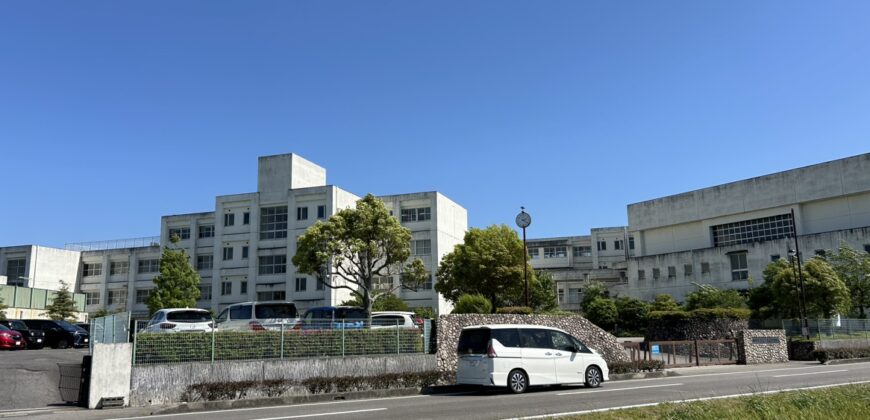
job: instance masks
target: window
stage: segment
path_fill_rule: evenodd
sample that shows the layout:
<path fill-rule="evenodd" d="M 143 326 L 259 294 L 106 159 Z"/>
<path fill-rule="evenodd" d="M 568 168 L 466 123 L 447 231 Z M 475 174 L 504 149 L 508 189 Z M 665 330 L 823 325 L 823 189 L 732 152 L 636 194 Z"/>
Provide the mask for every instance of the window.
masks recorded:
<path fill-rule="evenodd" d="M 528 252 L 530 259 L 538 259 L 539 257 L 539 252 L 538 248 L 528 248 Z"/>
<path fill-rule="evenodd" d="M 567 256 L 566 247 L 563 246 L 559 247 L 544 247 L 544 258 L 558 258 Z"/>
<path fill-rule="evenodd" d="M 386 276 L 377 276 L 372 278 L 372 286 L 374 290 L 383 291 L 388 291 L 392 289 L 393 285 L 392 277 Z"/>
<path fill-rule="evenodd" d="M 775 262 L 782 258 L 781 257 L 780 254 L 774 254 L 770 256 L 770 260 L 771 262 Z"/>
<path fill-rule="evenodd" d="M 301 277 L 303 278 L 296 278 L 295 281 L 295 291 L 299 292 L 303 292 L 306 291 L 307 287 L 307 278 Z"/>
<path fill-rule="evenodd" d="M 260 240 L 273 239 L 281 239 L 287 237 L 288 216 L 287 211 L 287 206 L 280 206 L 276 207 L 262 208 L 260 212 Z"/>
<path fill-rule="evenodd" d="M 549 330 L 525 328 L 520 330 L 520 338 L 522 347 L 529 348 L 535 348 L 552 349 L 552 340 L 550 336 Z"/>
<path fill-rule="evenodd" d="M 653 268 L 653 279 L 656 280 L 660 278 L 660 269 L 658 268 Z"/>
<path fill-rule="evenodd" d="M 242 305 L 234 306 L 230 308 L 230 318 L 234 320 L 248 320 L 252 318 L 252 305 L 248 304 L 249 305 Z"/>
<path fill-rule="evenodd" d="M 675 279 L 676 277 L 676 268 L 673 266 L 668 266 L 668 279 Z"/>
<path fill-rule="evenodd" d="M 225 261 L 234 259 L 233 258 L 233 247 L 223 247 L 223 251 L 222 259 Z"/>
<path fill-rule="evenodd" d="M 222 281 L 221 284 L 221 295 L 224 296 L 231 295 L 232 293 L 232 282 L 228 281 Z"/>
<path fill-rule="evenodd" d="M 213 255 L 198 255 L 196 261 L 196 266 L 197 270 L 211 270 L 213 267 Z"/>
<path fill-rule="evenodd" d="M 597 250 L 599 251 L 603 251 L 607 249 L 606 245 L 606 241 L 598 241 L 597 244 Z"/>
<path fill-rule="evenodd" d="M 126 304 L 127 298 L 127 294 L 126 289 L 118 289 L 116 290 L 110 290 L 108 294 L 108 300 L 107 305 L 122 305 Z"/>
<path fill-rule="evenodd" d="M 783 214 L 774 216 L 718 225 L 711 227 L 713 235 L 714 246 L 725 246 L 769 240 L 779 239 L 794 235 L 794 226 L 791 214 Z"/>
<path fill-rule="evenodd" d="M 822 249 L 816 249 L 814 252 L 816 256 L 822 257 L 822 258 L 826 257 L 826 250 Z"/>
<path fill-rule="evenodd" d="M 708 262 L 702 262 L 701 265 L 701 273 L 704 274 L 710 274 L 710 266 Z"/>
<path fill-rule="evenodd" d="M 96 305 L 100 304 L 101 299 L 101 294 L 98 290 L 93 292 L 85 292 L 86 300 L 86 305 Z"/>
<path fill-rule="evenodd" d="M 615 240 L 614 243 L 614 250 L 621 250 L 623 249 L 624 241 L 625 240 Z"/>
<path fill-rule="evenodd" d="M 249 253 L 249 246 L 243 246 L 242 249 L 242 254 L 241 258 L 244 259 L 248 259 Z"/>
<path fill-rule="evenodd" d="M 591 247 L 583 246 L 576 246 L 574 247 L 573 248 L 573 256 L 576 257 L 588 257 L 592 256 L 591 249 Z"/>
<path fill-rule="evenodd" d="M 560 303 L 564 302 L 564 298 L 565 290 L 563 289 L 558 289 L 558 294 L 557 299 L 558 297 L 558 303 Z"/>
<path fill-rule="evenodd" d="M 146 303 L 151 291 L 150 289 L 137 289 L 136 292 L 136 302 L 137 304 L 141 304 Z"/>
<path fill-rule="evenodd" d="M 324 284 L 323 282 L 319 280 L 315 280 L 316 286 L 316 290 L 320 291 L 324 290 Z"/>
<path fill-rule="evenodd" d="M 411 290 L 431 290 L 433 287 L 433 276 L 429 275 L 423 283 L 419 285 L 420 286 L 416 289 L 407 287 L 403 287 L 406 289 Z M 404 278 L 400 280 L 402 284 L 406 284 L 409 282 L 406 282 Z M 404 273 L 402 276 L 404 277 Z"/>
<path fill-rule="evenodd" d="M 498 341 L 502 346 L 507 347 L 520 348 L 520 342 L 519 333 L 517 329 L 513 328 L 505 328 L 503 329 L 495 329 L 491 330 L 491 334 L 492 338 Z"/>
<path fill-rule="evenodd" d="M 110 263 L 110 275 L 115 275 L 128 274 L 129 270 L 129 261 L 114 261 Z"/>
<path fill-rule="evenodd" d="M 568 303 L 579 303 L 581 302 L 581 298 L 582 292 L 580 288 L 569 288 L 568 291 Z"/>
<path fill-rule="evenodd" d="M 870 244 L 865 244 L 864 246 L 864 250 L 866 253 L 870 253 Z"/>
<path fill-rule="evenodd" d="M 286 273 L 287 257 L 286 255 L 273 255 L 269 256 L 259 256 L 259 275 L 280 274 Z"/>
<path fill-rule="evenodd" d="M 97 276 L 102 274 L 102 263 L 83 263 L 83 277 Z"/>
<path fill-rule="evenodd" d="M 241 294 L 247 294 L 248 283 L 247 281 L 243 281 L 239 284 L 241 284 L 240 291 Z"/>
<path fill-rule="evenodd" d="M 159 272 L 159 259 L 147 259 L 145 260 L 139 260 L 138 262 L 137 273 L 143 274 L 144 273 L 154 273 Z"/>
<path fill-rule="evenodd" d="M 243 215 L 243 225 L 249 225 L 250 223 L 250 212 L 244 212 Z"/>
<path fill-rule="evenodd" d="M 201 284 L 200 286 L 199 284 L 200 295 L 199 300 L 211 300 L 212 296 L 212 288 L 211 284 Z"/>
<path fill-rule="evenodd" d="M 629 236 L 628 240 L 629 244 L 629 248 L 630 250 L 634 250 L 635 248 L 635 241 L 633 236 Z"/>
<path fill-rule="evenodd" d="M 401 222 L 406 222 L 425 221 L 431 219 L 431 207 L 424 207 L 420 208 L 401 209 Z"/>
<path fill-rule="evenodd" d="M 317 217 L 318 219 L 322 219 L 325 218 L 326 211 L 325 206 L 326 205 L 320 205 L 318 206 L 317 207 Z"/>
<path fill-rule="evenodd" d="M 214 237 L 214 225 L 202 225 L 198 227 L 198 237 L 201 238 L 209 238 Z"/>
<path fill-rule="evenodd" d="M 431 239 L 425 239 L 423 240 L 412 240 L 411 245 L 412 255 L 427 255 L 431 254 Z"/>
<path fill-rule="evenodd" d="M 257 292 L 257 301 L 281 301 L 286 300 L 286 291 L 268 291 L 266 292 Z"/>
<path fill-rule="evenodd" d="M 640 282 L 640 280 L 645 280 L 645 270 L 638 270 L 637 273 L 637 278 Z"/>
<path fill-rule="evenodd" d="M 19 279 L 25 276 L 26 264 L 26 258 L 17 258 L 15 259 L 9 259 L 7 262 L 7 269 L 6 274 L 9 282 L 8 284 L 12 286 L 24 286 L 25 282 Z"/>
<path fill-rule="evenodd" d="M 691 264 L 684 264 L 684 276 L 687 277 L 691 276 L 693 273 L 693 265 Z"/>
<path fill-rule="evenodd" d="M 235 225 L 234 224 L 234 213 L 227 213 L 225 214 L 224 215 L 224 226 L 226 227 Z"/>
<path fill-rule="evenodd" d="M 297 207 L 297 213 L 296 220 L 300 220 L 299 221 L 308 219 L 308 207 Z"/>
<path fill-rule="evenodd" d="M 740 252 L 738 253 L 732 253 L 729 255 L 730 259 L 732 275 L 732 280 L 735 281 L 744 280 L 748 279 L 748 275 L 747 252 Z"/>
<path fill-rule="evenodd" d="M 169 238 L 176 236 L 181 240 L 185 240 L 190 239 L 190 228 L 186 227 L 181 228 L 169 228 Z"/>

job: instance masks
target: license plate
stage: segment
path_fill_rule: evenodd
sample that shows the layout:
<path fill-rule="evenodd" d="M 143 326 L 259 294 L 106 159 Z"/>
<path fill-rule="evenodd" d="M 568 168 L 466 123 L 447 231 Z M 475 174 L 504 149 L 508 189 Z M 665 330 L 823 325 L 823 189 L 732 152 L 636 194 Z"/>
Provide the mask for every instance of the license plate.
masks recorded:
<path fill-rule="evenodd" d="M 15 344 L 17 346 L 21 345 L 21 342 L 20 341 L 16 341 Z"/>
<path fill-rule="evenodd" d="M 37 339 L 36 341 L 37 343 L 41 343 L 42 341 L 42 339 Z"/>

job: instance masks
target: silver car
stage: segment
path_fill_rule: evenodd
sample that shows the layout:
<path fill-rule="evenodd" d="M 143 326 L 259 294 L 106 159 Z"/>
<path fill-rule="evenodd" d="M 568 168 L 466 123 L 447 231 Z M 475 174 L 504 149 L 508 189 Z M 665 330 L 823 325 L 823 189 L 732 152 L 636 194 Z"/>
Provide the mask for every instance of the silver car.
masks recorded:
<path fill-rule="evenodd" d="M 170 308 L 158 310 L 149 321 L 143 332 L 154 333 L 177 332 L 211 332 L 214 328 L 214 321 L 209 311 L 203 309 L 193 308 Z"/>

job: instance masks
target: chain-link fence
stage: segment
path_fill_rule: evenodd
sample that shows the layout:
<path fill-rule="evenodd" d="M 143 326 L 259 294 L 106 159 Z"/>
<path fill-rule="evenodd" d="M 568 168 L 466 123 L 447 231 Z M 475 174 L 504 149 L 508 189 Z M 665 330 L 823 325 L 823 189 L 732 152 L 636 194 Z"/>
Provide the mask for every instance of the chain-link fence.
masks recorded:
<path fill-rule="evenodd" d="M 89 346 L 92 353 L 94 343 L 126 343 L 130 341 L 130 312 L 125 312 L 92 319 L 89 324 L 89 331 L 90 341 Z"/>
<path fill-rule="evenodd" d="M 870 339 L 870 320 L 866 319 L 847 319 L 843 318 L 839 319 L 807 319 L 806 324 L 807 331 L 803 332 L 804 322 L 800 320 L 781 320 L 782 327 L 786 332 L 787 336 L 796 337 L 808 335 L 810 339 L 823 340 L 852 339 Z"/>
<path fill-rule="evenodd" d="M 238 329 L 230 327 L 209 328 L 190 332 L 181 331 L 149 325 L 147 321 L 138 321 L 134 337 L 134 364 L 147 364 L 189 362 L 210 362 L 228 360 L 275 359 L 424 353 L 423 327 L 401 325 L 398 321 L 393 325 L 368 325 L 367 320 L 350 319 L 337 322 L 312 324 L 278 325 L 274 328 L 264 328 L 258 325 L 253 330 L 248 323 Z"/>

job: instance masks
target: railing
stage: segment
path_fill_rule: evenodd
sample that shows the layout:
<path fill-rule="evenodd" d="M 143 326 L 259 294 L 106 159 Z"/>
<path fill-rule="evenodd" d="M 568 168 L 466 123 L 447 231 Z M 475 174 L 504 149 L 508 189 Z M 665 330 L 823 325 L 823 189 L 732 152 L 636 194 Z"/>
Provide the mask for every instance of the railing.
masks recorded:
<path fill-rule="evenodd" d="M 691 340 L 667 341 L 623 342 L 623 347 L 629 354 L 632 361 L 647 360 L 660 360 L 668 367 L 679 367 L 736 364 L 738 360 L 737 343 L 733 338 L 724 340 Z"/>
<path fill-rule="evenodd" d="M 811 339 L 820 340 L 863 339 L 870 340 L 870 319 L 811 319 L 807 320 L 808 328 L 808 334 Z M 804 325 L 803 321 L 799 320 L 781 320 L 781 328 L 785 330 L 788 337 L 798 337 L 803 336 L 802 329 Z"/>
<path fill-rule="evenodd" d="M 161 329 L 161 325 L 149 325 L 147 321 L 138 321 L 134 338 L 134 364 L 153 364 L 187 362 L 210 362 L 232 360 L 312 358 L 425 353 L 423 329 L 396 324 L 368 326 L 368 320 L 343 320 L 317 325 L 305 324 L 297 325 L 287 324 L 265 325 L 256 324 L 253 331 L 247 323 L 240 331 L 223 327 L 213 328 L 207 327 L 195 332 L 173 332 Z"/>
<path fill-rule="evenodd" d="M 74 251 L 95 251 L 113 249 L 131 248 L 153 246 L 160 246 L 160 236 L 149 236 L 151 237 L 130 238 L 124 239 L 97 241 L 65 244 L 64 249 Z"/>

